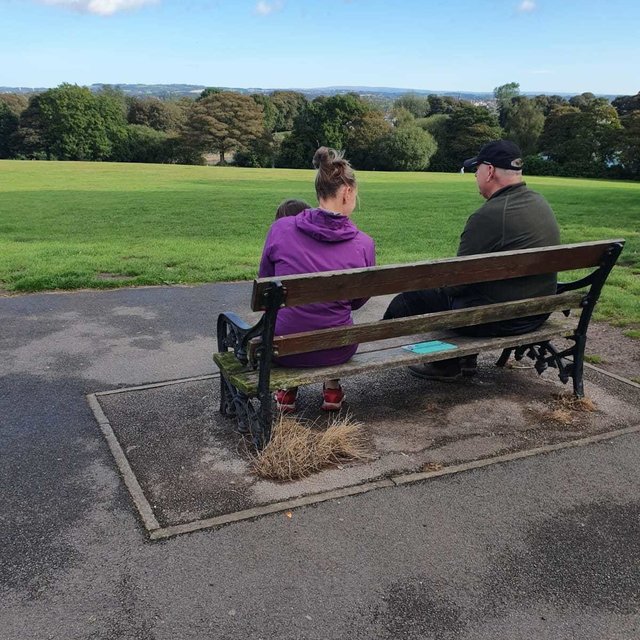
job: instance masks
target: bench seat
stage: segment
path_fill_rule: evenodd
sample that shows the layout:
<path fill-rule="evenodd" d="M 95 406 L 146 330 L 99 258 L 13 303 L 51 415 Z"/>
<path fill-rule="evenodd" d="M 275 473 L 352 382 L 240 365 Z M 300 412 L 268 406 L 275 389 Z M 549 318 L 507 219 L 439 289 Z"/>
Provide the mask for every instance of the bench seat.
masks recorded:
<path fill-rule="evenodd" d="M 346 363 L 333 366 L 310 368 L 289 368 L 274 366 L 271 371 L 270 382 L 270 391 L 279 389 L 316 383 L 331 378 L 343 378 L 364 373 L 402 367 L 415 364 L 438 361 L 448 357 L 455 357 L 475 354 L 480 352 L 495 351 L 518 347 L 524 344 L 537 344 L 557 338 L 570 338 L 575 329 L 575 322 L 566 318 L 561 314 L 554 314 L 539 330 L 524 335 L 497 337 L 473 337 L 461 336 L 452 332 L 442 332 L 391 339 L 362 345 L 358 352 Z M 214 353 L 214 360 L 229 382 L 249 397 L 256 397 L 258 393 L 259 372 L 248 365 L 244 365 L 237 360 L 233 352 Z M 438 351 L 427 354 L 416 354 L 401 347 L 430 340 L 438 340 L 457 346 L 454 350 Z"/>

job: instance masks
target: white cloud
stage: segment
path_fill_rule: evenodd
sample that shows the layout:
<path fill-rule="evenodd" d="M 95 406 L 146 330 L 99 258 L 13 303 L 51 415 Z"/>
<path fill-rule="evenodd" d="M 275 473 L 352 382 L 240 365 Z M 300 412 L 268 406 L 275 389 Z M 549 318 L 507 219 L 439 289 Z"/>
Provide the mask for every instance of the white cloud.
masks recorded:
<path fill-rule="evenodd" d="M 534 11 L 537 7 L 535 0 L 522 0 L 518 7 L 518 11 L 524 13 L 529 13 Z"/>
<path fill-rule="evenodd" d="M 256 3 L 255 11 L 257 14 L 265 16 L 278 11 L 282 9 L 284 5 L 284 0 L 258 0 L 257 5 Z"/>
<path fill-rule="evenodd" d="M 138 8 L 147 5 L 156 3 L 159 0 L 40 0 L 43 4 L 61 6 L 84 13 L 88 13 L 105 16 L 112 15 L 119 11 Z"/>

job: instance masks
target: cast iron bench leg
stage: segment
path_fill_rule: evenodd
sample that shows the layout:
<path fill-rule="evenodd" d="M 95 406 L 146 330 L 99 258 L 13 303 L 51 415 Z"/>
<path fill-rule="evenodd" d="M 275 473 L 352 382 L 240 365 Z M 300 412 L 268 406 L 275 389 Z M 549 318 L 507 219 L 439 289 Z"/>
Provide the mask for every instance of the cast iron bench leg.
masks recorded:
<path fill-rule="evenodd" d="M 584 397 L 583 377 L 584 363 L 584 352 L 586 344 L 586 336 L 582 335 L 575 335 L 575 342 L 573 364 L 571 374 L 572 374 L 574 394 L 576 398 L 580 399 Z"/>

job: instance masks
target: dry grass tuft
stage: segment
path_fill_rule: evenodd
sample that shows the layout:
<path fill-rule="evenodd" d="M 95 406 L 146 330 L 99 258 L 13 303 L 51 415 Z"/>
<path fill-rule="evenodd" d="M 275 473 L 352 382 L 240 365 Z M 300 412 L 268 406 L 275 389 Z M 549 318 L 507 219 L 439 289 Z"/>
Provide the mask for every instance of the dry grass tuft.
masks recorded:
<path fill-rule="evenodd" d="M 253 464 L 253 470 L 259 477 L 280 481 L 290 481 L 306 477 L 326 467 L 348 461 L 368 458 L 370 454 L 370 444 L 361 425 L 347 416 L 335 418 L 326 430 L 315 429 L 313 424 L 306 423 L 296 418 L 280 415 L 273 429 L 272 437 L 268 445 L 256 455 Z"/>
<path fill-rule="evenodd" d="M 547 418 L 556 423 L 566 426 L 571 425 L 579 421 L 579 413 L 593 412 L 597 410 L 595 403 L 591 400 L 587 398 L 577 398 L 572 394 L 554 394 L 551 411 L 547 414 Z"/>
<path fill-rule="evenodd" d="M 588 412 L 592 412 L 597 411 L 597 406 L 590 398 L 577 398 L 571 394 L 555 394 L 554 399 L 557 409 L 562 409 L 567 411 Z"/>
<path fill-rule="evenodd" d="M 571 412 L 565 409 L 559 408 L 549 413 L 549 418 L 554 422 L 564 425 L 571 425 L 574 421 L 574 417 Z"/>

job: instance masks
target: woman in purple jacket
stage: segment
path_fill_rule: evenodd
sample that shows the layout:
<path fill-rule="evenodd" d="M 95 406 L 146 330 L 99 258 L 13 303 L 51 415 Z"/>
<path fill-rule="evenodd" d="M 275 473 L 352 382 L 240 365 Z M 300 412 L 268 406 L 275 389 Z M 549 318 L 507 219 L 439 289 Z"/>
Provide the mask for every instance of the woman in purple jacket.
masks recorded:
<path fill-rule="evenodd" d="M 314 154 L 313 165 L 317 170 L 315 185 L 319 207 L 304 210 L 296 216 L 277 219 L 271 226 L 266 239 L 259 270 L 259 277 L 267 277 L 375 266 L 375 245 L 371 237 L 359 230 L 349 217 L 355 209 L 357 198 L 357 182 L 352 168 L 341 152 L 321 146 Z M 351 311 L 362 306 L 367 299 L 359 299 L 285 307 L 278 312 L 275 335 L 283 335 L 325 328 L 353 325 Z M 358 345 L 348 346 L 283 357 L 277 360 L 280 365 L 290 367 L 313 367 L 339 364 L 351 359 Z M 324 384 L 322 409 L 332 411 L 340 410 L 345 397 L 338 380 L 326 380 Z M 295 411 L 296 388 L 278 390 L 275 396 L 278 409 L 286 412 Z"/>

